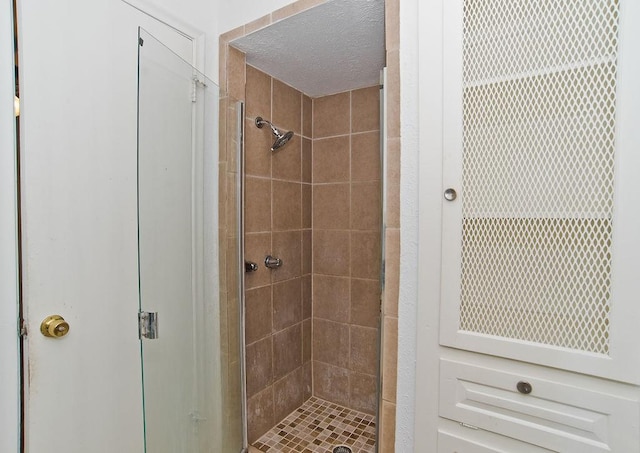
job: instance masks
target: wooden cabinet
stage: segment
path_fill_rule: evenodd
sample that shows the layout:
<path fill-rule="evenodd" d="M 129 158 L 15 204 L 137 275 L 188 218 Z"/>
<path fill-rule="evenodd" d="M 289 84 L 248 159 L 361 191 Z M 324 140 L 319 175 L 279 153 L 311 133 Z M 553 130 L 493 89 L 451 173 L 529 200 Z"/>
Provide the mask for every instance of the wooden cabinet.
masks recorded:
<path fill-rule="evenodd" d="M 640 2 L 617 0 L 531 2 L 524 0 L 442 1 L 443 17 L 441 243 L 439 390 L 439 417 L 492 433 L 538 448 L 561 452 L 640 452 L 640 353 L 640 274 L 636 263 L 640 254 L 640 57 Z M 507 451 L 490 442 L 471 448 L 475 441 L 439 432 L 439 451 L 488 451 Z M 530 383 L 532 392 L 517 390 L 518 382 Z"/>

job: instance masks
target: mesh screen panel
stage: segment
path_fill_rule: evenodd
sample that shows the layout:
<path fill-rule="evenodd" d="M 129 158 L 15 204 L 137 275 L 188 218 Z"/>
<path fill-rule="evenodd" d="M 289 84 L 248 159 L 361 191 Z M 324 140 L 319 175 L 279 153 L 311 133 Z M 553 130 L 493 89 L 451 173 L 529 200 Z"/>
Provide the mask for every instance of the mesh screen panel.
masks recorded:
<path fill-rule="evenodd" d="M 460 330 L 468 331 L 600 353 L 608 354 L 611 258 L 611 219 L 613 210 L 618 2 L 614 0 L 465 0 L 464 7 L 463 74 L 463 153 L 462 262 Z"/>

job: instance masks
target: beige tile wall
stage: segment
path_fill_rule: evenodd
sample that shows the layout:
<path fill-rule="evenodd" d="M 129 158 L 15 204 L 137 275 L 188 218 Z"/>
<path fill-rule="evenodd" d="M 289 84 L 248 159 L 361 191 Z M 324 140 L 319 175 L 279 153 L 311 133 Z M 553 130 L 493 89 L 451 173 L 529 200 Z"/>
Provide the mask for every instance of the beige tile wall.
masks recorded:
<path fill-rule="evenodd" d="M 378 378 L 378 335 L 380 304 L 380 250 L 381 238 L 379 86 L 366 88 L 313 99 L 312 207 L 313 233 L 313 339 L 312 343 L 314 396 L 375 415 L 378 402 L 377 392 Z"/>
<path fill-rule="evenodd" d="M 303 171 L 303 163 L 308 165 L 309 154 L 303 156 L 303 144 L 311 140 L 303 134 L 303 104 L 308 102 L 301 93 L 251 66 L 245 65 L 246 118 L 245 128 L 245 259 L 258 263 L 259 271 L 245 275 L 246 295 L 245 333 L 246 349 L 249 441 L 253 441 L 302 404 L 311 394 L 311 250 L 310 209 L 303 209 L 303 200 L 308 201 L 310 189 L 309 170 Z M 285 146 L 273 154 L 269 149 L 274 139 L 268 126 L 258 130 L 253 121 L 257 116 L 270 120 L 283 131 L 293 130 L 296 136 Z M 283 260 L 283 266 L 275 270 L 268 270 L 263 263 L 268 253 Z"/>
<path fill-rule="evenodd" d="M 239 320 L 240 316 L 240 297 L 237 276 L 240 257 L 237 252 L 239 237 L 235 212 L 238 203 L 237 184 L 238 176 L 235 157 L 238 149 L 237 104 L 233 99 L 223 95 L 220 100 L 220 134 L 219 195 L 220 285 L 220 339 L 221 347 L 220 364 L 222 380 L 221 396 L 224 413 L 224 428 L 222 432 L 222 445 L 225 450 L 237 448 L 242 442 L 242 410 L 240 365 L 241 361 Z"/>
<path fill-rule="evenodd" d="M 386 89 L 388 97 L 387 122 L 387 155 L 388 163 L 386 179 L 387 211 L 386 248 L 385 252 L 386 270 L 385 290 L 383 294 L 383 341 L 381 379 L 382 383 L 382 405 L 380 409 L 378 422 L 380 430 L 379 451 L 386 453 L 394 453 L 396 410 L 397 342 L 398 332 L 397 328 L 400 249 L 400 198 L 399 194 L 401 141 L 400 136 L 400 83 L 399 60 L 399 0 L 386 0 L 386 45 L 388 76 Z M 228 45 L 230 41 L 321 3 L 326 0 L 299 0 L 252 22 L 227 32 L 220 37 L 220 85 L 223 91 L 241 100 L 245 100 L 245 89 L 244 58 L 231 51 Z M 366 308 L 367 302 L 379 291 L 362 279 L 351 279 L 350 294 L 350 311 L 368 325 L 372 325 L 378 314 L 374 316 Z M 302 184 L 303 258 L 302 268 L 305 276 L 310 272 L 311 212 L 311 185 Z M 312 101 L 303 95 L 302 107 L 303 113 L 302 124 L 303 132 L 307 139 L 302 142 L 302 180 L 308 183 L 311 179 L 311 108 Z M 368 138 L 363 135 L 360 139 L 352 135 L 351 174 L 364 181 L 368 177 L 358 172 L 366 173 L 366 156 L 360 156 L 358 139 L 363 150 L 369 148 L 363 143 Z M 225 198 L 227 165 L 231 165 L 221 153 L 220 175 L 222 184 L 220 190 L 221 232 L 236 228 L 224 215 L 227 198 L 233 200 L 233 194 Z M 310 355 L 310 303 L 303 304 L 303 356 L 305 377 L 309 372 L 310 364 L 307 360 Z M 254 156 L 252 163 L 255 176 L 261 171 L 265 176 L 271 171 L 270 160 L 263 154 Z M 334 376 L 327 371 L 328 383 L 317 382 L 315 387 L 341 385 L 343 378 L 339 367 L 333 367 Z M 226 236 L 221 233 L 221 273 L 225 273 L 225 266 L 229 265 L 225 256 Z M 246 139 L 270 144 L 265 136 L 255 134 L 258 130 L 247 129 Z M 311 287 L 307 284 L 302 284 L 303 301 L 311 301 Z M 266 407 L 273 403 L 268 394 L 260 394 Z M 227 284 L 221 283 L 221 299 L 224 300 Z M 257 233 L 252 240 L 256 243 L 265 242 Z M 247 111 L 248 117 L 256 113 Z M 262 96 L 266 97 L 266 91 L 262 91 Z"/>
<path fill-rule="evenodd" d="M 385 180 L 386 188 L 385 273 L 385 289 L 383 294 L 382 365 L 382 405 L 379 415 L 379 452 L 393 453 L 395 449 L 397 362 L 398 342 L 398 313 L 400 261 L 400 157 L 401 149 L 400 126 L 400 99 L 399 22 L 399 0 L 385 0 L 385 15 L 387 71 L 387 81 L 385 89 L 387 96 L 386 122 L 387 126 L 387 172 Z"/>

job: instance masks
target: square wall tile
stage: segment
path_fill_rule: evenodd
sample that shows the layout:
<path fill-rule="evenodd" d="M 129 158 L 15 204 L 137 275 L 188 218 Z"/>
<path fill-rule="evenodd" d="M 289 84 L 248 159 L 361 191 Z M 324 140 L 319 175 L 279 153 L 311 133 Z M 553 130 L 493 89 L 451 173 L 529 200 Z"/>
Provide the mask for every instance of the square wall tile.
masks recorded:
<path fill-rule="evenodd" d="M 399 4 L 400 0 L 385 0 L 385 29 L 386 47 L 387 51 L 399 49 L 399 27 L 400 23 L 399 16 Z"/>
<path fill-rule="evenodd" d="M 225 215 L 227 220 L 227 237 L 236 237 L 239 233 L 239 226 L 237 220 L 237 207 L 236 200 L 240 198 L 237 190 L 239 175 L 236 173 L 229 171 L 226 174 L 226 185 L 225 192 L 227 201 L 226 205 L 227 211 Z"/>
<path fill-rule="evenodd" d="M 313 341 L 312 345 L 313 353 L 313 360 L 345 368 L 349 367 L 349 353 L 350 349 L 349 332 L 349 324 L 340 323 L 314 318 L 313 325 Z"/>
<path fill-rule="evenodd" d="M 240 130 L 241 124 L 238 124 L 239 112 L 239 102 L 228 98 L 228 104 L 224 115 L 222 115 L 224 124 L 224 131 L 223 133 L 225 140 L 224 151 L 221 151 L 221 155 L 225 155 L 231 171 L 236 171 L 239 154 Z M 221 124 L 220 131 L 223 131 Z"/>
<path fill-rule="evenodd" d="M 313 230 L 313 273 L 320 274 L 342 276 L 349 276 L 350 270 L 350 232 L 339 230 Z"/>
<path fill-rule="evenodd" d="M 351 277 L 371 279 L 379 279 L 381 271 L 380 266 L 381 259 L 380 255 L 381 251 L 381 237 L 380 232 L 365 232 L 353 231 L 351 234 Z"/>
<path fill-rule="evenodd" d="M 376 181 L 381 179 L 381 156 L 380 135 L 378 131 L 351 135 L 351 181 Z"/>
<path fill-rule="evenodd" d="M 287 182 L 274 180 L 272 184 L 273 190 L 273 212 L 272 221 L 273 231 L 283 231 L 288 230 L 301 229 L 302 223 L 302 209 L 301 205 L 302 201 L 301 184 L 299 183 Z"/>
<path fill-rule="evenodd" d="M 387 99 L 387 134 L 388 138 L 400 138 L 400 71 L 399 50 L 392 51 L 387 51 L 387 85 L 386 89 Z"/>
<path fill-rule="evenodd" d="M 378 374 L 378 356 L 379 352 L 378 339 L 378 329 L 366 327 L 354 326 L 352 324 L 351 329 L 350 361 L 349 370 L 372 375 Z"/>
<path fill-rule="evenodd" d="M 247 373 L 246 377 L 247 395 L 252 396 L 260 392 L 273 383 L 273 372 L 272 365 L 273 361 L 272 354 L 272 338 L 268 337 L 246 346 L 246 367 Z"/>
<path fill-rule="evenodd" d="M 380 230 L 381 226 L 381 212 L 382 208 L 381 204 L 380 181 L 374 181 L 372 182 L 352 183 L 351 188 L 351 208 L 352 212 L 351 219 L 351 228 L 354 230 Z"/>
<path fill-rule="evenodd" d="M 350 321 L 352 325 L 359 325 L 365 327 L 379 328 L 380 323 L 380 296 L 381 286 L 379 280 L 351 278 L 351 310 Z"/>
<path fill-rule="evenodd" d="M 273 105 L 273 117 L 272 121 L 277 128 L 284 132 L 291 130 L 297 134 L 301 134 L 302 98 L 301 92 L 282 82 L 273 78 L 273 94 L 272 99 Z"/>
<path fill-rule="evenodd" d="M 386 223 L 389 228 L 400 228 L 400 175 L 400 138 L 388 139 L 387 157 L 387 169 L 386 192 L 387 197 L 386 216 Z"/>
<path fill-rule="evenodd" d="M 276 423 L 286 417 L 303 403 L 303 368 L 299 367 L 294 371 L 285 376 L 280 380 L 275 382 L 273 386 L 274 402 L 274 410 Z"/>
<path fill-rule="evenodd" d="M 253 119 L 246 119 L 245 124 L 245 175 L 271 178 L 271 168 L 272 158 L 270 149 L 272 142 L 270 132 L 264 129 L 260 129 L 255 126 Z"/>
<path fill-rule="evenodd" d="M 259 178 L 248 176 L 245 179 L 245 232 L 250 233 L 271 231 L 271 180 L 263 178 Z"/>
<path fill-rule="evenodd" d="M 236 48 L 229 46 L 227 56 L 227 64 L 228 72 L 227 77 L 228 94 L 233 98 L 240 100 L 244 100 L 245 94 L 245 54 Z"/>
<path fill-rule="evenodd" d="M 320 362 L 313 361 L 313 394 L 319 398 L 349 407 L 349 370 Z"/>
<path fill-rule="evenodd" d="M 385 250 L 385 281 L 384 308 L 385 315 L 398 316 L 399 284 L 400 262 L 400 230 L 387 228 L 386 233 Z"/>
<path fill-rule="evenodd" d="M 273 367 L 274 379 L 278 380 L 302 365 L 302 324 L 301 323 L 282 331 L 278 332 L 273 335 Z"/>
<path fill-rule="evenodd" d="M 299 135 L 295 135 L 283 148 L 271 153 L 272 163 L 272 175 L 274 179 L 279 179 L 298 182 L 301 182 L 301 139 Z"/>
<path fill-rule="evenodd" d="M 271 289 L 268 285 L 264 287 L 258 288 L 246 291 L 245 298 L 245 336 L 246 344 L 250 344 L 271 334 L 272 332 L 272 298 Z"/>
<path fill-rule="evenodd" d="M 271 77 L 265 73 L 247 64 L 246 69 L 246 101 L 245 108 L 246 116 L 252 119 L 259 116 L 268 119 L 271 114 Z"/>
<path fill-rule="evenodd" d="M 232 296 L 238 292 L 239 288 L 239 271 L 238 273 L 239 256 L 237 244 L 237 239 L 233 238 L 227 238 L 226 243 L 225 256 L 226 254 L 225 260 L 227 268 L 225 273 L 226 279 L 226 291 Z"/>
<path fill-rule="evenodd" d="M 296 231 L 278 232 L 273 232 L 273 244 L 272 255 L 278 258 L 282 259 L 283 263 L 281 267 L 273 270 L 267 269 L 272 275 L 273 282 L 281 281 L 301 276 L 302 246 L 302 239 L 301 230 Z"/>
<path fill-rule="evenodd" d="M 273 398 L 273 389 L 271 386 L 252 397 L 248 398 L 247 405 L 248 431 L 248 439 L 251 444 L 276 424 L 274 413 Z"/>
<path fill-rule="evenodd" d="M 302 321 L 302 307 L 301 278 L 295 278 L 293 279 L 273 284 L 273 327 L 274 331 L 279 331 L 291 326 Z"/>
<path fill-rule="evenodd" d="M 349 184 L 324 184 L 313 186 L 313 227 L 320 229 L 349 229 L 350 213 L 350 188 Z"/>
<path fill-rule="evenodd" d="M 380 428 L 379 443 L 380 441 L 379 450 L 381 452 L 385 452 L 393 453 L 395 449 L 396 412 L 396 405 L 383 400 L 382 404 L 381 419 L 379 422 L 381 429 Z"/>
<path fill-rule="evenodd" d="M 351 121 L 353 133 L 380 130 L 380 89 L 378 85 L 353 91 L 351 98 Z"/>
<path fill-rule="evenodd" d="M 398 322 L 397 318 L 385 317 L 384 322 L 383 362 L 382 367 L 383 378 L 382 383 L 383 383 L 382 394 L 384 400 L 394 402 L 396 401 L 397 381 L 397 361 L 398 329 Z"/>
<path fill-rule="evenodd" d="M 312 162 L 312 178 L 314 184 L 319 183 L 349 182 L 350 178 L 350 141 L 349 136 L 342 136 L 324 139 L 317 139 L 313 141 Z"/>
<path fill-rule="evenodd" d="M 337 277 L 318 274 L 313 275 L 313 309 L 314 317 L 339 322 L 348 322 L 350 313 L 350 279 L 347 277 Z"/>
<path fill-rule="evenodd" d="M 376 376 L 372 375 L 357 373 L 358 372 L 350 374 L 350 408 L 370 414 L 375 416 L 377 407 L 377 387 L 378 385 Z"/>
<path fill-rule="evenodd" d="M 350 133 L 350 92 L 346 92 L 313 99 L 313 137 L 317 138 L 348 134 Z"/>

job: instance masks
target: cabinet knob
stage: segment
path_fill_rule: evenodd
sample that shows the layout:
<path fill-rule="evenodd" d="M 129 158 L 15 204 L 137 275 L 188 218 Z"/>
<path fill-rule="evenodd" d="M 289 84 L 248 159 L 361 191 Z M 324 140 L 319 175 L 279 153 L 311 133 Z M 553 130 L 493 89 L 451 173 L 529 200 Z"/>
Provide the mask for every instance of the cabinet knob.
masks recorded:
<path fill-rule="evenodd" d="M 523 381 L 519 381 L 516 386 L 518 391 L 522 394 L 530 394 L 532 391 L 532 387 L 530 383 Z"/>
<path fill-rule="evenodd" d="M 454 201 L 457 197 L 457 193 L 455 189 L 451 188 L 447 188 L 444 192 L 444 196 L 445 200 L 450 201 Z"/>

